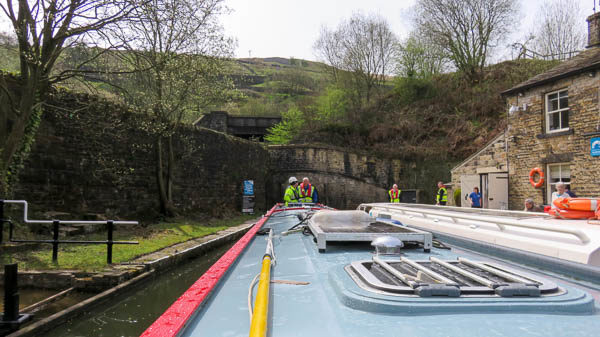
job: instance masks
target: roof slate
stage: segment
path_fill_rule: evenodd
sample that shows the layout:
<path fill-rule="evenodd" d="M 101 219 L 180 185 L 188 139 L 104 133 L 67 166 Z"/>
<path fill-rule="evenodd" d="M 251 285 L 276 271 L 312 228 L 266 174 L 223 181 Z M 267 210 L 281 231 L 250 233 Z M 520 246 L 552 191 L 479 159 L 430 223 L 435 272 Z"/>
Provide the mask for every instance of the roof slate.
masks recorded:
<path fill-rule="evenodd" d="M 600 67 L 600 48 L 596 47 L 584 51 L 574 57 L 563 62 L 546 72 L 535 76 L 503 92 L 502 95 L 507 95 L 554 81 L 563 78 L 578 74 L 582 72 L 595 69 Z"/>

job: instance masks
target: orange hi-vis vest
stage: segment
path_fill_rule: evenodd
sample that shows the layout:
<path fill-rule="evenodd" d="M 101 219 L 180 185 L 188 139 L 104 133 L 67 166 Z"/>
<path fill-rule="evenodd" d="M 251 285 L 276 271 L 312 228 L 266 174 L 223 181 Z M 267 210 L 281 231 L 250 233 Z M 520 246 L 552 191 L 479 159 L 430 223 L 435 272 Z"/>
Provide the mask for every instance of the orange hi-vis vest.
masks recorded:
<path fill-rule="evenodd" d="M 390 189 L 389 192 L 390 202 L 393 203 L 399 203 L 400 201 L 400 195 L 401 191 L 399 188 L 395 193 L 393 189 Z"/>
<path fill-rule="evenodd" d="M 312 202 L 313 198 L 314 189 L 310 183 L 309 182 L 308 187 L 305 191 L 304 185 L 305 184 L 301 183 L 298 188 L 299 190 L 299 201 L 302 202 Z"/>

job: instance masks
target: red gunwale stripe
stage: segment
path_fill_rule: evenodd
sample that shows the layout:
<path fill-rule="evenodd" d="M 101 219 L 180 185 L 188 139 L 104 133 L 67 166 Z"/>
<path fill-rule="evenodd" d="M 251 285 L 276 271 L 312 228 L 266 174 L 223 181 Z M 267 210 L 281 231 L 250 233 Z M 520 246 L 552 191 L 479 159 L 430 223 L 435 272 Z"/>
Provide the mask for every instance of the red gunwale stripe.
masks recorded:
<path fill-rule="evenodd" d="M 216 262 L 182 295 L 139 337 L 169 337 L 176 336 L 181 330 L 196 310 L 210 294 L 215 287 L 229 268 L 235 261 L 271 214 L 289 209 L 275 210 L 281 204 L 277 204 L 261 219 L 239 240 Z"/>

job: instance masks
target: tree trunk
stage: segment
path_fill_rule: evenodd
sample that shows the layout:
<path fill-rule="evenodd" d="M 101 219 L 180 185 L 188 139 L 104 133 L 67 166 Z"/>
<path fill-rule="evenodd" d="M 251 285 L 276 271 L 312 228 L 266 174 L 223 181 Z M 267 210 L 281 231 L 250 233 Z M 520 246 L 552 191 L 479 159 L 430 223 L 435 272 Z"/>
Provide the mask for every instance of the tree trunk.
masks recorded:
<path fill-rule="evenodd" d="M 27 139 L 26 131 L 40 98 L 44 94 L 40 92 L 43 85 L 38 85 L 38 76 L 34 76 L 26 81 L 21 87 L 21 89 L 18 109 L 19 115 L 15 117 L 15 120 L 11 130 L 7 135 L 2 137 L 2 144 L 0 144 L 0 193 L 8 193 L 11 186 L 9 186 L 8 172 L 12 165 L 16 155 L 23 147 L 24 143 Z M 29 137 L 35 137 L 32 133 Z M 13 174 L 17 174 L 17 172 L 10 172 Z M 1 130 L 5 132 L 9 130 Z M 9 107 L 4 108 L 9 109 Z"/>
<path fill-rule="evenodd" d="M 173 191 L 174 171 L 174 164 L 175 164 L 173 144 L 172 135 L 169 135 L 168 139 L 168 149 L 167 147 L 168 154 L 167 183 L 167 197 L 170 203 L 173 204 L 173 196 L 172 189 Z"/>
<path fill-rule="evenodd" d="M 167 186 L 168 182 L 168 179 L 165 179 L 165 174 L 164 169 L 165 161 L 163 157 L 163 151 L 162 136 L 157 136 L 156 149 L 156 163 L 157 167 L 156 174 L 158 188 L 159 198 L 160 213 L 167 216 L 175 216 L 175 210 L 170 199 L 168 197 L 168 190 Z"/>

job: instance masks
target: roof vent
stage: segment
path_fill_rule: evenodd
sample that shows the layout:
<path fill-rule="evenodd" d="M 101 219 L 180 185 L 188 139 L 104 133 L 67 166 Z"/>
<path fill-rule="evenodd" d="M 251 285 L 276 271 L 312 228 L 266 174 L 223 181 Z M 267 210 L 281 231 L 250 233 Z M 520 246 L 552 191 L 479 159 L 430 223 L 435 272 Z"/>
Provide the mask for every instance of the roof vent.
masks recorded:
<path fill-rule="evenodd" d="M 378 237 L 371 242 L 371 245 L 375 247 L 377 255 L 400 255 L 400 251 L 404 245 L 402 241 L 396 237 L 386 236 Z"/>

